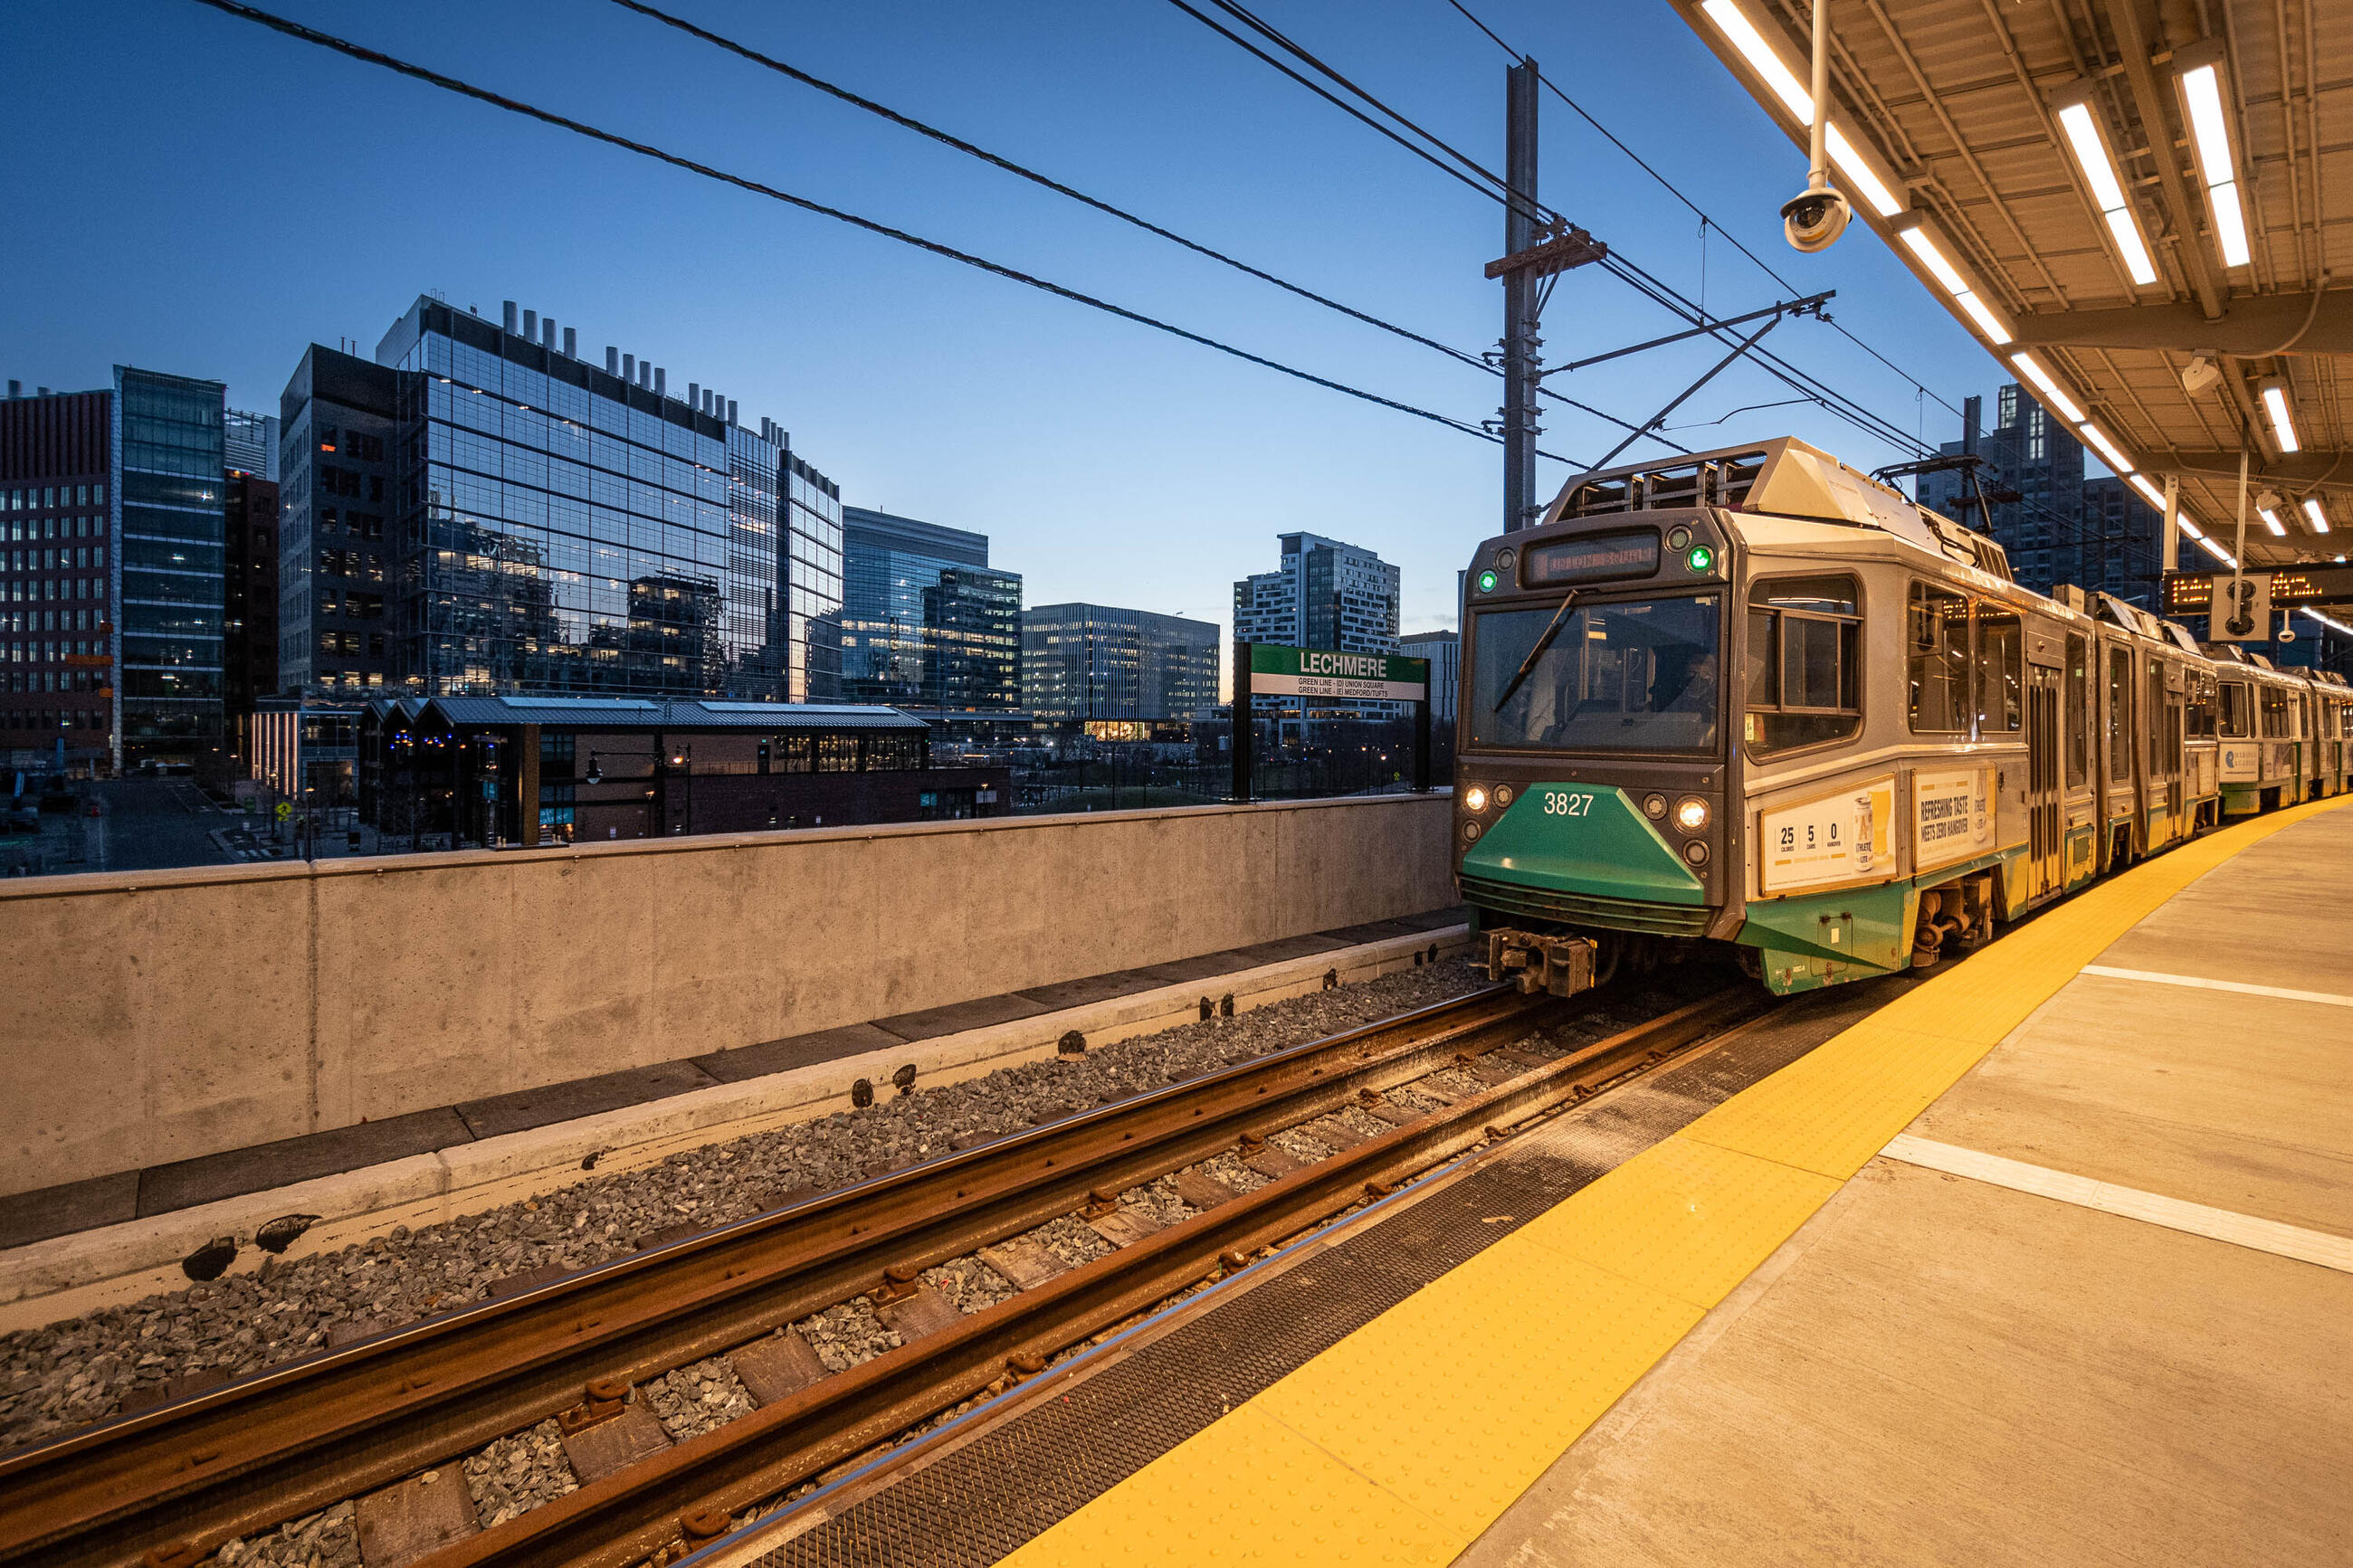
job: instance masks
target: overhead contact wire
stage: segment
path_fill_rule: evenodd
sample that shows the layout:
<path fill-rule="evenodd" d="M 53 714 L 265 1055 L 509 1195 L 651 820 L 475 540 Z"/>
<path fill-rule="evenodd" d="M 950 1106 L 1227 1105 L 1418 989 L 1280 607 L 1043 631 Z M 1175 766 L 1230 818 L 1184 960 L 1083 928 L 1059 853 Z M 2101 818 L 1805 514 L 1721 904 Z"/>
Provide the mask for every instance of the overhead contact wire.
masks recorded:
<path fill-rule="evenodd" d="M 1722 224 L 1693 201 L 1687 194 L 1631 148 L 1539 69 L 1536 74 L 1544 88 L 1716 233 L 1720 234 L 1742 255 L 1784 289 L 1793 294 L 1800 291 Z M 1962 412 L 1842 324 L 1831 320 L 1833 330 L 1897 375 L 1958 416 Z M 1525 58 L 1460 0 L 1446 0 L 1451 6 L 1515 61 Z"/>
<path fill-rule="evenodd" d="M 1503 372 L 1482 357 L 1341 302 L 1198 241 L 949 132 L 891 108 L 720 33 L 638 0 L 613 0 L 617 5 L 964 153 L 1305 300 L 1441 353 L 1463 364 L 1500 377 Z M 1540 389 L 1552 399 L 1626 430 L 1636 429 L 1632 423 L 1549 389 Z"/>
<path fill-rule="evenodd" d="M 931 253 L 1329 390 L 1500 444 L 1501 437 L 1479 426 L 1324 377 L 1039 277 L 863 216 L 718 168 L 489 89 L 236 0 L 194 0 L 199 4 L 306 42 L 477 100 Z M 1551 454 L 1556 461 L 1575 462 Z"/>

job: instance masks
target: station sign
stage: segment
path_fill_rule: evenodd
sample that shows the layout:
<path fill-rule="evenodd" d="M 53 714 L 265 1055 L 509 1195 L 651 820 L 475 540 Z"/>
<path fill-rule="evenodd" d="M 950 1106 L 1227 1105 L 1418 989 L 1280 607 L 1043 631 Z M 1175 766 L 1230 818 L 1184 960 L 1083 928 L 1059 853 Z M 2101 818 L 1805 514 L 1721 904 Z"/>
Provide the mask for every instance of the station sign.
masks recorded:
<path fill-rule="evenodd" d="M 2268 580 L 2268 598 L 2273 608 L 2353 605 L 2353 565 L 2314 563 L 2244 574 L 2244 581 Z M 2162 614 L 2187 617 L 2205 616 L 2220 597 L 2227 595 L 2235 574 L 2228 572 L 2174 572 L 2165 573 L 2162 593 Z"/>
<path fill-rule="evenodd" d="M 1254 695 L 1289 695 L 1375 700 L 1420 701 L 1429 697 L 1429 659 L 1322 649 L 1307 649 L 1253 643 L 1250 647 L 1250 691 Z"/>

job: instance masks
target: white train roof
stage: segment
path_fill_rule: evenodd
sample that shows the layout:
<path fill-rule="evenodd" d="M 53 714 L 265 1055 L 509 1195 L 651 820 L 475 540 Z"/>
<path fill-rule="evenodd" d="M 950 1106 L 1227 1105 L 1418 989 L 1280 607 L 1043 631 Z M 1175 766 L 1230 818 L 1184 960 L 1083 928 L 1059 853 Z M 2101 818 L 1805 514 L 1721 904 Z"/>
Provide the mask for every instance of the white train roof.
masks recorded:
<path fill-rule="evenodd" d="M 1992 540 L 1915 502 L 1899 491 L 1796 437 L 1779 437 L 1766 442 L 1695 453 L 1663 463 L 1647 463 L 1599 471 L 1570 481 L 1547 510 L 1544 522 L 1711 504 L 1750 513 L 1871 528 L 1900 538 L 1924 550 L 2010 578 L 2006 555 Z"/>

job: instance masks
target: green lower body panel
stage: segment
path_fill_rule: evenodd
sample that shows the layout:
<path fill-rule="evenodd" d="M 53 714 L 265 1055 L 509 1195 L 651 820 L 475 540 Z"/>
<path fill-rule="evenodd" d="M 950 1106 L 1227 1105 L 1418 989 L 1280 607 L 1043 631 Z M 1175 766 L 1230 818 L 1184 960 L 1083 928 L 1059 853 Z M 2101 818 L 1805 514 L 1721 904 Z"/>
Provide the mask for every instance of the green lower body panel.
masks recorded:
<path fill-rule="evenodd" d="M 2263 810 L 2263 788 L 2253 784 L 2236 784 L 2225 783 L 2221 787 L 2222 815 L 2226 816 L 2253 815 Z"/>
<path fill-rule="evenodd" d="M 2024 854 L 2011 850 L 1943 868 L 1912 879 L 1867 888 L 1752 902 L 1735 942 L 1758 949 L 1765 984 L 1776 994 L 1788 994 L 1900 972 L 1908 968 L 1921 892 L 1992 868 L 2002 879 L 2008 909 L 2019 909 L 2027 868 Z"/>

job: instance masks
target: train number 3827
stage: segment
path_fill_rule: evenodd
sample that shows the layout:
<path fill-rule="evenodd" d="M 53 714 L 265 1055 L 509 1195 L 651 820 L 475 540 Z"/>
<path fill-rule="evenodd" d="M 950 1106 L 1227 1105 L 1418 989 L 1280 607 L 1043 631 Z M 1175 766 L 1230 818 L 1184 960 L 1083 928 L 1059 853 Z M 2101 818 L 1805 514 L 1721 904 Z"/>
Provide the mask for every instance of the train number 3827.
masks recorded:
<path fill-rule="evenodd" d="M 1542 809 L 1545 815 L 1572 816 L 1588 816 L 1594 797 L 1589 793 L 1546 790 L 1542 793 Z"/>

